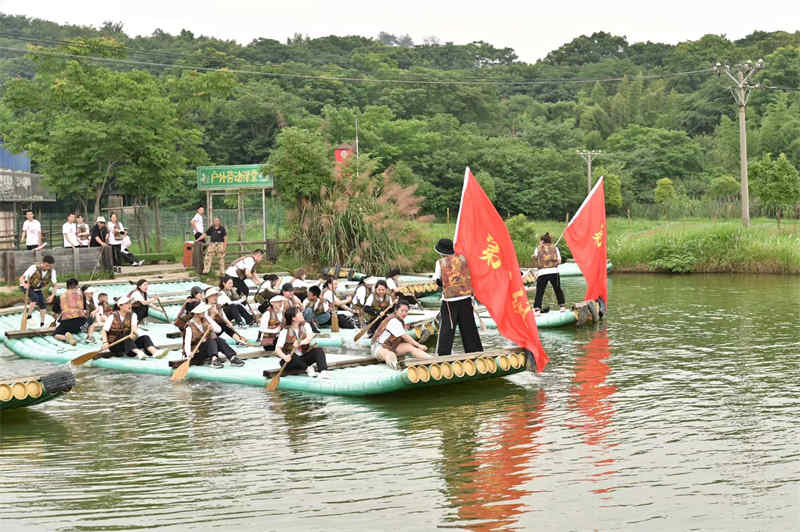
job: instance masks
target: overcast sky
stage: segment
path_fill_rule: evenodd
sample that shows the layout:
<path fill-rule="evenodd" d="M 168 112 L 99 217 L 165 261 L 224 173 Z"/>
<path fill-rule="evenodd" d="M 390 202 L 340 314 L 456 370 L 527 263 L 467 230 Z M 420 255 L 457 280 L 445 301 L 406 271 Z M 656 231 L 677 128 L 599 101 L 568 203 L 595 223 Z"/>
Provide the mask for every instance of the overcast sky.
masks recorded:
<path fill-rule="evenodd" d="M 694 40 L 707 33 L 724 34 L 731 39 L 741 38 L 757 30 L 770 31 L 781 30 L 793 32 L 800 29 L 800 5 L 791 0 L 767 0 L 739 5 L 734 2 L 673 0 L 668 2 L 628 1 L 493 1 L 407 0 L 403 1 L 353 0 L 340 2 L 311 0 L 196 0 L 192 1 L 116 0 L 0 0 L 0 12 L 45 19 L 61 23 L 99 26 L 105 21 L 121 22 L 129 35 L 150 35 L 157 27 L 173 35 L 185 28 L 196 34 L 236 40 L 244 45 L 259 36 L 283 41 L 296 33 L 316 37 L 334 34 L 376 37 L 380 31 L 401 35 L 408 33 L 418 44 L 430 36 L 460 44 L 482 40 L 499 47 L 512 47 L 522 61 L 533 62 L 579 35 L 602 31 L 626 36 L 631 43 L 649 40 L 673 44 L 687 40 Z"/>

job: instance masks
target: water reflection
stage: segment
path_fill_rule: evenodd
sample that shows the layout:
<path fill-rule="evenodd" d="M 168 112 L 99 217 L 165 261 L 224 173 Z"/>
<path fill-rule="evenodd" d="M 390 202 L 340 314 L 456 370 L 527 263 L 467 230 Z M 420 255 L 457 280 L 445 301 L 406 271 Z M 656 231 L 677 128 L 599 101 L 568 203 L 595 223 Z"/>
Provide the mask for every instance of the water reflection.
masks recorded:
<path fill-rule="evenodd" d="M 616 386 L 605 383 L 611 370 L 606 361 L 610 355 L 610 342 L 606 328 L 597 331 L 590 341 L 582 347 L 582 355 L 576 360 L 573 385 L 570 391 L 570 409 L 579 413 L 578 422 L 570 425 L 581 432 L 584 443 L 596 448 L 598 456 L 593 457 L 593 464 L 599 471 L 590 478 L 596 482 L 602 481 L 615 472 L 611 469 L 615 460 L 608 455 L 608 450 L 617 444 L 610 441 L 614 429 L 613 424 L 614 408 L 610 398 L 617 390 Z M 609 488 L 598 488 L 591 491 L 595 493 L 606 493 Z"/>

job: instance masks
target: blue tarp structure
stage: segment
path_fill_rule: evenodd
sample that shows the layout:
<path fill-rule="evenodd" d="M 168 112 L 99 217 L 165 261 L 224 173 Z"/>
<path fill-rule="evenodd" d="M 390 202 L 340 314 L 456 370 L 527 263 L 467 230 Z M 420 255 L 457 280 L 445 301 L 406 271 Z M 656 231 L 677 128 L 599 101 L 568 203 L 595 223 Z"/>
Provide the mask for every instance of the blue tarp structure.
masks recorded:
<path fill-rule="evenodd" d="M 31 162 L 25 153 L 19 154 L 12 154 L 3 148 L 2 142 L 0 142 L 0 169 L 4 169 L 29 172 L 31 171 Z"/>

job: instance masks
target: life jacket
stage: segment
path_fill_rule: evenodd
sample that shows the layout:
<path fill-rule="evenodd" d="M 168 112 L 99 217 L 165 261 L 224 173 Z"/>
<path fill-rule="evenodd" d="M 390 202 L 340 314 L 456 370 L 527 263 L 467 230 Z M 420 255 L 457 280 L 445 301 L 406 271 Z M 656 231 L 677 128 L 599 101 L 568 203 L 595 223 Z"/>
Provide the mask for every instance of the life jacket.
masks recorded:
<path fill-rule="evenodd" d="M 279 315 L 275 309 L 269 309 L 265 311 L 269 312 L 268 327 L 270 329 L 280 329 L 283 323 Z M 275 344 L 275 341 L 279 333 L 274 333 L 260 332 L 260 340 L 262 346 L 271 346 Z"/>
<path fill-rule="evenodd" d="M 184 331 L 188 323 L 192 317 L 191 310 L 200 303 L 193 299 L 191 299 L 183 304 L 180 310 L 176 319 L 173 323 L 180 331 Z"/>
<path fill-rule="evenodd" d="M 52 269 L 44 271 L 38 265 L 34 272 L 29 279 L 29 286 L 35 290 L 40 290 L 50 284 L 52 280 Z"/>
<path fill-rule="evenodd" d="M 260 291 L 254 296 L 254 301 L 259 304 L 263 304 L 266 303 L 273 297 L 280 294 L 271 290 L 270 288 L 265 288 Z"/>
<path fill-rule="evenodd" d="M 312 309 L 315 316 L 320 316 L 326 312 L 325 307 L 325 301 L 319 296 L 316 301 L 315 300 L 312 306 Z"/>
<path fill-rule="evenodd" d="M 299 328 L 299 336 L 294 334 L 296 333 L 288 326 L 283 350 L 285 354 L 293 354 L 295 350 L 295 345 L 297 345 L 306 338 L 305 328 L 301 325 Z M 303 345 L 299 347 L 301 352 L 305 352 L 309 349 L 309 345 Z M 287 346 L 291 349 L 287 351 Z"/>
<path fill-rule="evenodd" d="M 134 289 L 126 296 L 129 298 L 137 291 L 139 291 L 142 295 L 145 300 L 149 298 L 148 297 L 147 292 L 140 291 L 138 287 Z M 136 300 L 132 300 L 132 307 L 138 307 L 143 306 L 148 307 L 148 305 L 145 305 L 141 302 Z"/>
<path fill-rule="evenodd" d="M 386 330 L 390 321 L 395 318 L 398 319 L 405 330 L 405 323 L 392 312 L 383 319 L 372 337 L 371 343 L 373 344 L 377 343 L 380 337 Z M 402 337 L 395 337 L 390 333 L 388 339 L 381 344 L 385 348 L 394 352 L 395 350 L 403 341 Z"/>
<path fill-rule="evenodd" d="M 238 258 L 231 263 L 230 267 L 234 268 L 239 279 L 244 280 L 247 276 L 246 270 L 242 268 L 237 267 L 237 263 L 238 264 L 245 259 L 253 257 L 252 255 L 247 255 Z"/>
<path fill-rule="evenodd" d="M 93 298 L 86 299 L 84 296 L 84 306 L 87 313 L 88 314 L 89 314 L 94 311 L 97 307 L 97 306 L 94 302 Z M 82 296 L 83 298 L 83 293 Z"/>
<path fill-rule="evenodd" d="M 84 300 L 83 295 L 80 290 L 72 289 L 67 291 L 62 295 L 60 296 L 61 314 L 61 319 L 65 320 L 86 317 L 86 312 L 84 306 Z"/>
<path fill-rule="evenodd" d="M 187 325 L 184 331 L 184 340 L 187 331 L 191 330 L 192 334 L 192 337 L 190 341 L 190 347 L 191 351 L 188 353 L 184 352 L 184 355 L 188 357 L 192 352 L 194 352 L 201 339 L 208 329 L 201 320 L 199 324 L 196 320 L 190 320 Z M 211 332 L 205 336 L 204 342 L 213 338 L 215 333 Z"/>
<path fill-rule="evenodd" d="M 558 266 L 558 254 L 556 246 L 551 243 L 540 243 L 537 252 L 537 264 L 538 268 L 552 268 Z"/>
<path fill-rule="evenodd" d="M 378 299 L 377 295 L 373 293 L 373 299 L 371 307 L 378 313 L 382 311 L 391 304 L 391 297 L 388 293 L 384 295 L 383 299 Z"/>
<path fill-rule="evenodd" d="M 132 313 L 130 313 L 123 319 L 119 311 L 112 313 L 111 318 L 112 322 L 107 334 L 107 339 L 109 344 L 114 342 L 125 336 L 129 335 L 131 333 L 132 323 Z"/>
<path fill-rule="evenodd" d="M 440 266 L 443 296 L 448 299 L 457 297 L 472 296 L 472 290 L 470 273 L 464 256 L 460 255 L 447 255 L 438 260 Z"/>

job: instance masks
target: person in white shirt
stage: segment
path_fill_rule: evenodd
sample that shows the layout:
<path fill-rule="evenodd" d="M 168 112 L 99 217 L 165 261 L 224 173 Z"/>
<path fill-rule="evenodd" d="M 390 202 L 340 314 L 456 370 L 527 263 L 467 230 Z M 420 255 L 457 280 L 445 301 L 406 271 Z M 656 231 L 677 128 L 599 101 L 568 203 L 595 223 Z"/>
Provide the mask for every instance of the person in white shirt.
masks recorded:
<path fill-rule="evenodd" d="M 27 293 L 29 303 L 28 308 L 24 310 L 30 315 L 37 306 L 40 310 L 40 327 L 44 327 L 46 312 L 46 304 L 53 303 L 57 285 L 56 271 L 53 267 L 55 260 L 51 255 L 45 255 L 40 264 L 34 264 L 27 268 L 19 279 L 20 287 L 23 293 Z M 44 288 L 49 290 L 49 295 L 45 302 L 43 292 Z"/>
<path fill-rule="evenodd" d="M 262 280 L 255 271 L 256 265 L 263 259 L 264 251 L 257 248 L 251 254 L 235 259 L 226 270 L 225 274 L 233 278 L 237 291 L 244 296 L 249 296 L 249 288 L 244 281 L 249 278 L 254 282 L 257 287 L 261 285 Z"/>
<path fill-rule="evenodd" d="M 121 249 L 124 227 L 122 223 L 118 219 L 116 214 L 112 212 L 108 225 L 107 223 L 108 235 L 108 242 L 112 249 L 114 267 L 120 267 L 122 262 L 121 257 Z"/>
<path fill-rule="evenodd" d="M 320 298 L 321 292 L 319 286 L 311 286 L 308 290 L 307 296 L 303 303 L 303 312 L 305 321 L 310 324 L 314 332 L 319 332 L 319 327 L 329 324 L 331 320 L 330 305 L 330 301 Z"/>
<path fill-rule="evenodd" d="M 23 224 L 22 229 L 22 234 L 20 242 L 24 242 L 28 250 L 34 249 L 38 247 L 42 244 L 42 233 L 40 221 L 34 219 L 34 212 L 31 210 L 27 210 L 25 214 L 26 216 L 26 220 Z"/>
<path fill-rule="evenodd" d="M 265 352 L 271 352 L 275 350 L 275 344 L 278 336 L 282 328 L 283 324 L 284 315 L 278 311 L 275 307 L 268 303 L 268 305 L 263 311 L 260 319 L 259 328 L 259 341 Z M 278 298 L 283 296 L 274 296 Z"/>
<path fill-rule="evenodd" d="M 126 295 L 117 300 L 118 310 L 113 312 L 108 316 L 102 329 L 102 351 L 110 350 L 109 356 L 135 356 L 141 360 L 146 358 L 148 354 L 160 358 L 167 354 L 168 350 L 159 353 L 148 335 L 138 335 L 138 320 L 136 315 L 132 310 L 131 301 Z M 128 338 L 114 345 L 110 345 L 126 337 Z"/>
<path fill-rule="evenodd" d="M 186 358 L 190 357 L 190 365 L 201 365 L 210 359 L 210 365 L 218 370 L 224 366 L 218 356 L 218 350 L 217 335 L 222 332 L 222 328 L 213 320 L 207 318 L 206 312 L 210 309 L 209 305 L 201 302 L 191 310 L 193 316 L 184 330 L 183 353 Z"/>
<path fill-rule="evenodd" d="M 404 321 L 408 314 L 409 304 L 401 299 L 396 305 L 395 312 L 389 315 L 383 320 L 373 336 L 371 346 L 372 355 L 377 359 L 384 362 L 393 369 L 398 369 L 397 360 L 398 355 L 410 354 L 416 358 L 430 358 L 430 354 L 426 353 L 427 347 L 410 337 L 406 332 Z"/>
<path fill-rule="evenodd" d="M 75 214 L 70 213 L 67 218 L 66 222 L 62 226 L 62 232 L 64 241 L 63 243 L 63 247 L 70 248 L 80 247 L 80 243 L 77 237 L 77 229 L 75 221 Z"/>
<path fill-rule="evenodd" d="M 123 232 L 123 237 L 120 245 L 120 249 L 121 257 L 123 261 L 127 262 L 133 266 L 140 266 L 144 262 L 137 259 L 133 253 L 128 250 L 132 244 L 131 240 L 126 229 Z"/>
<path fill-rule="evenodd" d="M 537 316 L 541 311 L 542 300 L 548 283 L 551 284 L 556 295 L 561 312 L 566 311 L 564 294 L 560 284 L 560 276 L 558 272 L 558 266 L 561 262 L 561 256 L 558 247 L 553 244 L 549 232 L 546 232 L 540 239 L 539 244 L 534 252 L 533 257 L 537 261 L 536 282 L 536 289 L 534 301 L 534 311 Z"/>
<path fill-rule="evenodd" d="M 205 238 L 200 238 L 204 232 L 204 220 L 203 222 L 204 207 L 201 206 L 197 208 L 196 213 L 190 221 L 190 225 L 193 231 L 195 240 L 205 241 Z"/>
<path fill-rule="evenodd" d="M 90 239 L 90 230 L 89 225 L 85 223 L 84 218 L 81 214 L 76 217 L 76 229 L 77 237 L 80 247 L 88 247 Z"/>
<path fill-rule="evenodd" d="M 325 354 L 322 349 L 311 344 L 314 335 L 309 324 L 304 321 L 302 309 L 295 307 L 291 307 L 285 311 L 284 320 L 287 325 L 278 336 L 274 351 L 281 359 L 281 366 L 288 364 L 285 370 L 304 371 L 310 376 L 316 376 L 316 371 L 320 371 L 320 377 L 326 377 L 328 367 Z"/>

